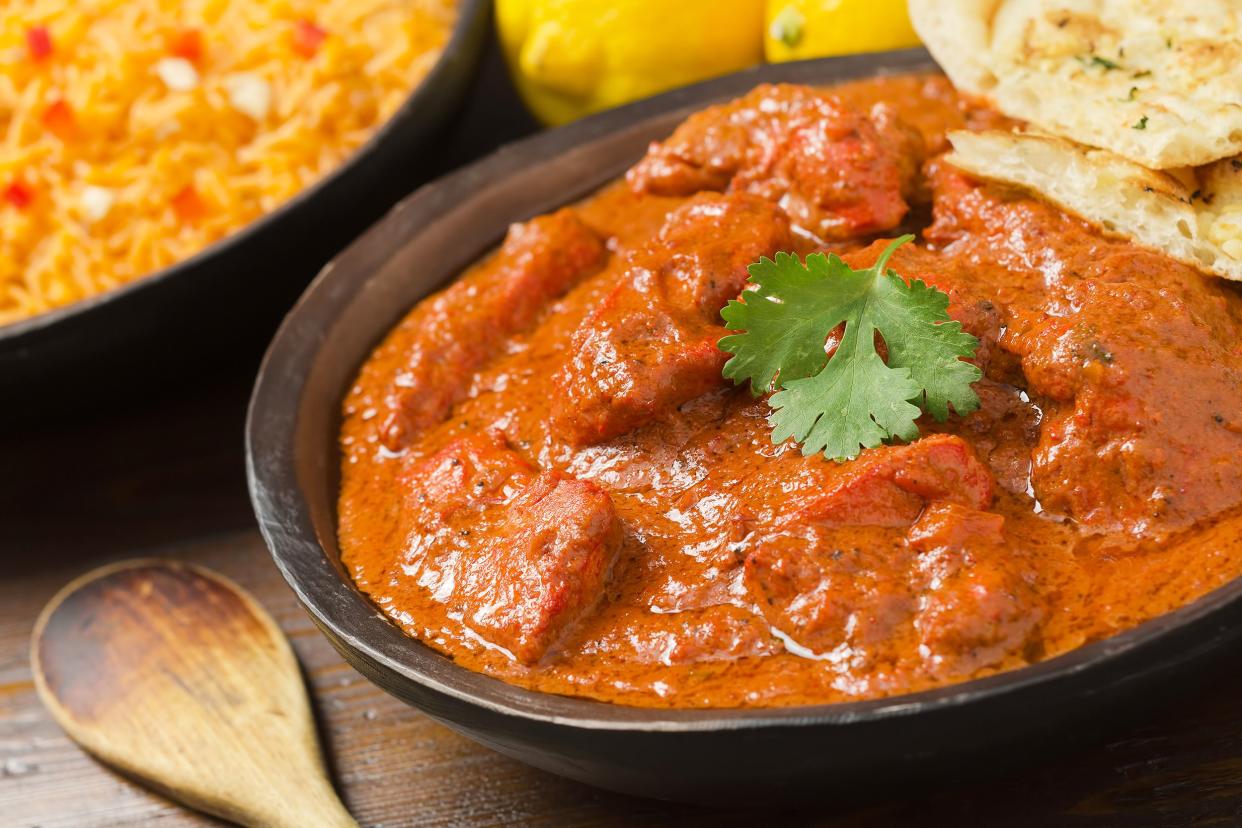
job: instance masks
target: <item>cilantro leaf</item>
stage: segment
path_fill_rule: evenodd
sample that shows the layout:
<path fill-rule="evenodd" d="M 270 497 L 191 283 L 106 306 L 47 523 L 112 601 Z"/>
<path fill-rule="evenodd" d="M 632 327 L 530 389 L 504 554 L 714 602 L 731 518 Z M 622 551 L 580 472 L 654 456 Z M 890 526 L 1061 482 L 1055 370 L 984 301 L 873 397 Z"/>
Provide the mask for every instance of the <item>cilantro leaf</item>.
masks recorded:
<path fill-rule="evenodd" d="M 909 402 L 920 390 L 907 369 L 890 367 L 880 358 L 873 345 L 874 330 L 868 323 L 848 325 L 837 352 L 844 358 L 833 358 L 824 369 L 814 376 L 790 381 L 770 399 L 773 443 L 779 443 L 791 437 L 802 443 L 803 454 L 808 455 L 822 451 L 833 460 L 856 456 L 860 447 L 872 448 L 893 437 L 911 441 L 919 436 L 915 420 L 920 415 L 920 409 Z"/>
<path fill-rule="evenodd" d="M 889 368 L 906 367 L 921 392 L 911 399 L 942 422 L 948 417 L 950 404 L 960 416 L 977 409 L 980 401 L 970 385 L 981 378 L 982 372 L 976 365 L 962 360 L 973 356 L 979 344 L 974 336 L 962 330 L 960 322 L 951 319 L 948 314 L 949 295 L 917 279 L 912 279 L 908 285 L 891 270 L 877 277 L 872 300 L 867 309 L 887 347 Z"/>
<path fill-rule="evenodd" d="M 804 267 L 793 254 L 778 252 L 774 261 L 765 257 L 748 268 L 750 280 L 757 287 L 745 294 L 745 301 L 731 300 L 720 314 L 730 329 L 746 332 L 722 338 L 718 344 L 719 349 L 735 355 L 724 366 L 723 375 L 739 384 L 749 377 L 753 393 L 760 394 L 775 389 L 778 375 L 781 382 L 816 374 L 827 361 L 824 343 L 829 333 L 846 318 L 849 309 L 866 290 L 865 280 L 834 277 L 844 265 L 836 256 L 830 260 L 821 255 L 809 256 Z"/>
<path fill-rule="evenodd" d="M 812 254 L 802 264 L 790 253 L 778 253 L 774 260 L 763 258 L 748 269 L 754 288 L 722 310 L 723 320 L 734 333 L 719 340 L 720 349 L 733 355 L 724 366 L 723 375 L 738 384 L 749 382 L 753 394 L 777 391 L 769 400 L 774 443 L 795 438 L 807 455 L 822 451 L 829 459 L 844 460 L 890 439 L 913 440 L 919 435 L 916 421 L 922 407 L 939 420 L 947 418 L 950 408 L 963 415 L 980 405 L 971 384 L 982 376 L 978 367 L 962 360 L 973 356 L 979 342 L 947 315 L 948 295 L 916 279 L 908 284 L 885 266 L 895 248 L 914 237 L 905 236 L 891 243 L 871 268 L 855 271 L 836 255 Z M 844 321 L 846 326 L 830 359 L 825 347 L 827 336 Z M 875 332 L 881 335 L 887 350 L 887 363 L 875 349 Z"/>

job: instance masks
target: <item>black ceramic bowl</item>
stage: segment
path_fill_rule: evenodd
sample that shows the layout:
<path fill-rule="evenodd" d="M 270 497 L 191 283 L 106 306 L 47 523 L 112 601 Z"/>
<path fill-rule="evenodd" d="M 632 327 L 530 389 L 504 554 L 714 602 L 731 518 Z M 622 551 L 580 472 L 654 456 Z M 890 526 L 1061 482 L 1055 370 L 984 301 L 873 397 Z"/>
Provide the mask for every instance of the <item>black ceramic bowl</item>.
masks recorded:
<path fill-rule="evenodd" d="M 345 163 L 277 209 L 190 258 L 158 272 L 115 289 L 26 320 L 0 326 L 0 390 L 15 401 L 28 389 L 37 397 L 55 394 L 57 386 L 91 382 L 94 374 L 150 365 L 161 355 L 186 353 L 197 339 L 218 353 L 266 319 L 274 323 L 322 263 L 418 181 L 424 149 L 458 108 L 474 74 L 487 36 L 491 4 L 485 0 L 461 0 L 457 22 L 439 59 L 398 111 Z M 392 181 L 404 182 L 404 189 L 392 191 Z"/>
<path fill-rule="evenodd" d="M 248 427 L 248 473 L 254 509 L 276 564 L 324 633 L 360 672 L 391 693 L 485 745 L 539 767 L 589 783 L 631 793 L 684 800 L 761 799 L 771 803 L 811 797 L 827 808 L 909 784 L 967 777 L 1034 756 L 1043 748 L 1090 732 L 1090 726 L 1150 693 L 1194 660 L 1230 640 L 1242 617 L 1242 581 L 1229 585 L 1183 609 L 1107 640 L 1025 669 L 938 690 L 875 701 L 783 709 L 691 711 L 640 709 L 530 692 L 465 669 L 402 633 L 355 589 L 339 564 L 335 525 L 340 403 L 360 364 L 377 341 L 411 306 L 500 241 L 507 226 L 576 199 L 618 175 L 689 112 L 767 81 L 823 83 L 885 72 L 932 68 L 922 50 L 763 67 L 665 95 L 526 140 L 416 192 L 326 267 L 286 319 L 268 353 L 252 399 Z"/>

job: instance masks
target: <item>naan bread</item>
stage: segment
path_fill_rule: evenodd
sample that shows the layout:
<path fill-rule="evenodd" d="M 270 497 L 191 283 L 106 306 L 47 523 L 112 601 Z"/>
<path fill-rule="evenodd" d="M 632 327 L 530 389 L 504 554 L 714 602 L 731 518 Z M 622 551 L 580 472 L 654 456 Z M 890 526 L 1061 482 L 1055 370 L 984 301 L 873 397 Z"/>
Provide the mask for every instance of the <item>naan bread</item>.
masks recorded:
<path fill-rule="evenodd" d="M 1027 121 L 1043 131 L 1106 149 L 1153 169 L 1198 166 L 1242 152 L 1242 6 L 1240 0 L 909 0 L 914 27 L 959 90 L 982 96 L 1004 114 Z"/>
<path fill-rule="evenodd" d="M 1235 280 L 1242 280 L 1242 161 L 1228 158 L 1195 170 L 1153 171 L 1109 151 L 1085 147 L 1053 136 L 999 131 L 976 132 L 956 131 L 948 135 L 954 149 L 945 160 L 976 177 L 1022 187 L 1112 233 L 1119 234 L 1203 270 Z"/>

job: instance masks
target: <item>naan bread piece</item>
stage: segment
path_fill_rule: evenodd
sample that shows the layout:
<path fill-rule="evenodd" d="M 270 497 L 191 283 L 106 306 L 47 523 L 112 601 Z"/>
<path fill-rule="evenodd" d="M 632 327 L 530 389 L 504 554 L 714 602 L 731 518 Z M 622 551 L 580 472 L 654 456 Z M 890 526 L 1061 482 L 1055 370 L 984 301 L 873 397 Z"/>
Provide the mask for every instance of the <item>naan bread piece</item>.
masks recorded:
<path fill-rule="evenodd" d="M 962 91 L 984 97 L 1004 114 L 1030 122 L 1042 131 L 1111 151 L 1155 170 L 1200 165 L 1242 153 L 1242 2 L 1231 0 L 910 0 L 909 7 L 916 30 L 955 85 Z"/>
<path fill-rule="evenodd" d="M 1096 225 L 1206 271 L 1235 280 L 1242 280 L 1242 160 L 1226 159 L 1199 169 L 1153 171 L 1111 152 L 1079 145 L 1054 136 L 997 131 L 978 132 L 954 131 L 948 137 L 954 148 L 945 160 L 975 177 L 1025 188 Z"/>

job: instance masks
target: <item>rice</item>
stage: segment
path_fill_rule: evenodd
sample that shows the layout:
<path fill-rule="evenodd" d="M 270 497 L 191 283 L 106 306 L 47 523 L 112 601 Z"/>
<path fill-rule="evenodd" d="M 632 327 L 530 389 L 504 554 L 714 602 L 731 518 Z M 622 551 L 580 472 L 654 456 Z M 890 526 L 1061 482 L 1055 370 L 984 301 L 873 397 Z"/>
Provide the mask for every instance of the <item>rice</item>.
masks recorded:
<path fill-rule="evenodd" d="M 340 164 L 394 112 L 429 70 L 445 44 L 456 14 L 456 0 L 5 0 L 0 22 L 0 324 L 28 317 L 137 279 L 186 258 L 267 213 Z"/>

